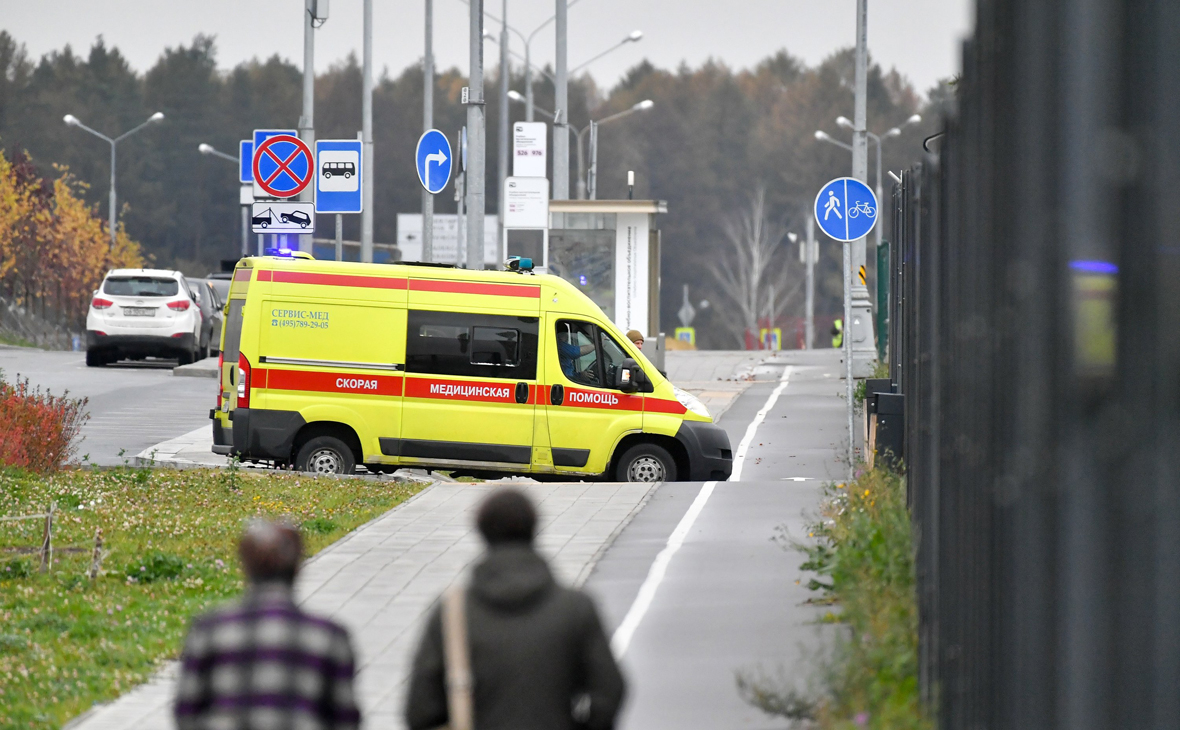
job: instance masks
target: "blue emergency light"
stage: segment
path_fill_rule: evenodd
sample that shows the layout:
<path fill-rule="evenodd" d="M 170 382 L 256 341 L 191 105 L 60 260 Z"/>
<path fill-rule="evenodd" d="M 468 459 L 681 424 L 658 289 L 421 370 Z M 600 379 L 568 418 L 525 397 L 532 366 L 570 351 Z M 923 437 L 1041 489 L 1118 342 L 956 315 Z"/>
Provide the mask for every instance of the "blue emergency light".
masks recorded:
<path fill-rule="evenodd" d="M 505 265 L 507 270 L 522 273 L 526 272 L 531 273 L 535 267 L 532 259 L 527 257 L 512 256 L 507 259 Z"/>

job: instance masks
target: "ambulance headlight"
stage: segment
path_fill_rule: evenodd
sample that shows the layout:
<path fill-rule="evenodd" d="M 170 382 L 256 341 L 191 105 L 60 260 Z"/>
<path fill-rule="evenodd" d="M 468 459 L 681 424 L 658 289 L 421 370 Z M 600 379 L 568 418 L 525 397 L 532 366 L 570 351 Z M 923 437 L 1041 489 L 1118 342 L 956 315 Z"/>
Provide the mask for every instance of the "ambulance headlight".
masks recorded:
<path fill-rule="evenodd" d="M 679 403 L 689 411 L 699 416 L 707 418 L 712 418 L 704 404 L 693 394 L 673 385 L 674 393 Z"/>

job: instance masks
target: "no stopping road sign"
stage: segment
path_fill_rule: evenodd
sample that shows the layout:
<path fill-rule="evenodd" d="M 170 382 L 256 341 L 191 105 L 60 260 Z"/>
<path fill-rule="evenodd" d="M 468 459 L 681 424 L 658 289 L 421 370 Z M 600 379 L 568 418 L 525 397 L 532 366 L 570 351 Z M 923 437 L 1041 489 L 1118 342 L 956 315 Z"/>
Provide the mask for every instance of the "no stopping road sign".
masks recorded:
<path fill-rule="evenodd" d="M 278 135 L 268 138 L 255 148 L 252 167 L 254 182 L 269 195 L 280 198 L 294 197 L 304 190 L 311 181 L 314 173 L 314 157 L 307 145 L 297 137 L 290 135 Z"/>

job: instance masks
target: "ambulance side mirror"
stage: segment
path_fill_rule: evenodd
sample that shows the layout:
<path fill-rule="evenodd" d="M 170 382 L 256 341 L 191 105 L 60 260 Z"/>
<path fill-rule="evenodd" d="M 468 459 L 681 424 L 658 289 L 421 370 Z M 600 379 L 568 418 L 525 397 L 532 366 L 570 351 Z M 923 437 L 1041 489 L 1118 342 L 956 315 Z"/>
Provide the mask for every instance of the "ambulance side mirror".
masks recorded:
<path fill-rule="evenodd" d="M 638 390 L 646 379 L 644 372 L 637 364 L 635 360 L 627 357 L 618 367 L 615 372 L 615 381 L 612 385 L 617 389 L 626 393 L 632 393 Z"/>

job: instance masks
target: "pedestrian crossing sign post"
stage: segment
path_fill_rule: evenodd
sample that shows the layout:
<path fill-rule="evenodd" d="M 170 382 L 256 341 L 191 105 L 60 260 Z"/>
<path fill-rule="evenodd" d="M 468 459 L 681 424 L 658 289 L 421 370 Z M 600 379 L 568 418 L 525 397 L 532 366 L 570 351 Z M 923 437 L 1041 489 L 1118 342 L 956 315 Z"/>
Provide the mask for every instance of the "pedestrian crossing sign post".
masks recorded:
<path fill-rule="evenodd" d="M 815 200 L 814 211 L 816 221 L 825 234 L 838 241 L 845 242 L 858 240 L 868 235 L 877 222 L 879 209 L 875 194 L 866 184 L 855 178 L 841 177 L 831 181 L 821 188 Z"/>
<path fill-rule="evenodd" d="M 686 342 L 695 345 L 695 328 L 691 327 L 677 327 L 674 331 L 674 336 L 676 340 Z"/>

